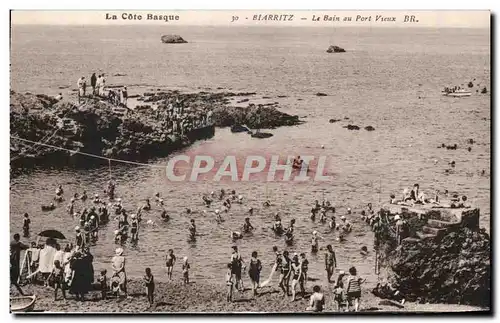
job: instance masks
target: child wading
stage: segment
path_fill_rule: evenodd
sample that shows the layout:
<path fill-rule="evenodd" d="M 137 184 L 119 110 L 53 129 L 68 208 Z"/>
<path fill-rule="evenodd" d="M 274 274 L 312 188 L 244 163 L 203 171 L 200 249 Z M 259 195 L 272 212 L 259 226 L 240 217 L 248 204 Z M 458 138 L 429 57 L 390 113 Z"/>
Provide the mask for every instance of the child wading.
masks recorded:
<path fill-rule="evenodd" d="M 172 278 L 172 274 L 173 268 L 174 264 L 175 266 L 176 258 L 173 252 L 173 249 L 169 249 L 167 255 L 166 254 L 166 259 L 167 277 L 171 280 Z"/>
<path fill-rule="evenodd" d="M 149 304 L 152 306 L 154 302 L 154 288 L 155 290 L 154 278 L 151 272 L 151 270 L 149 267 L 145 269 L 144 283 L 145 281 L 146 292 Z"/>
<path fill-rule="evenodd" d="M 357 271 L 355 267 L 351 267 L 349 270 L 349 276 L 347 280 L 347 297 L 349 302 L 349 306 L 352 306 L 352 303 L 354 303 L 354 311 L 357 312 L 359 311 L 360 302 L 361 294 L 361 284 L 366 281 L 357 276 Z"/>

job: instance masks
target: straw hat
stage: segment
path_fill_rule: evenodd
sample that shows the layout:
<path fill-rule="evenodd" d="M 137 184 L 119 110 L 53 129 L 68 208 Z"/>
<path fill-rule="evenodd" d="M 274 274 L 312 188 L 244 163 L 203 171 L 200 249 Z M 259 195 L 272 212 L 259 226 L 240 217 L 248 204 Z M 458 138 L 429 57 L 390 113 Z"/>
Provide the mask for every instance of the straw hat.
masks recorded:
<path fill-rule="evenodd" d="M 346 220 L 346 217 L 345 216 L 341 216 L 340 219 L 342 220 Z"/>
<path fill-rule="evenodd" d="M 401 219 L 399 215 L 395 215 L 394 220 L 396 220 L 396 221 Z"/>
<path fill-rule="evenodd" d="M 99 194 L 97 193 L 93 196 L 98 197 L 99 197 Z"/>
<path fill-rule="evenodd" d="M 313 231 L 312 233 L 313 235 L 317 235 L 318 232 L 317 231 Z"/>
<path fill-rule="evenodd" d="M 136 215 L 134 214 L 132 214 L 131 217 L 133 219 L 135 219 Z"/>
<path fill-rule="evenodd" d="M 187 262 L 188 258 L 186 255 L 184 258 L 183 256 L 183 261 L 186 262 Z"/>
<path fill-rule="evenodd" d="M 116 200 L 117 202 L 121 202 L 121 198 L 117 198 Z"/>
<path fill-rule="evenodd" d="M 116 235 L 120 234 L 119 233 L 119 230 L 115 230 L 114 233 Z"/>
<path fill-rule="evenodd" d="M 215 211 L 216 214 L 219 214 L 220 212 L 219 208 L 218 210 L 217 208 Z"/>
<path fill-rule="evenodd" d="M 78 227 L 77 225 L 75 228 L 75 231 L 79 231 L 80 229 L 79 225 Z"/>
<path fill-rule="evenodd" d="M 117 256 L 121 256 L 123 254 L 124 250 L 121 248 L 117 248 L 115 251 L 115 253 Z"/>
<path fill-rule="evenodd" d="M 93 215 L 92 214 L 91 219 L 95 219 L 95 216 Z"/>

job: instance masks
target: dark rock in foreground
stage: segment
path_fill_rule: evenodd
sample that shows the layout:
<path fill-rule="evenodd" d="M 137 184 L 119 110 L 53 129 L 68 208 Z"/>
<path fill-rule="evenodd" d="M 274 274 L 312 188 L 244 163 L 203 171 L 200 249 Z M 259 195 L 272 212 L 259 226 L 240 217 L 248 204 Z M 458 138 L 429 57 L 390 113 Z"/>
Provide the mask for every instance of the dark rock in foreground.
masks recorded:
<path fill-rule="evenodd" d="M 345 49 L 342 48 L 337 46 L 332 45 L 327 49 L 327 53 L 335 53 L 346 52 Z"/>
<path fill-rule="evenodd" d="M 164 35 L 161 37 L 161 41 L 164 43 L 186 43 L 188 42 L 181 37 L 182 36 L 176 35 Z"/>
<path fill-rule="evenodd" d="M 360 127 L 356 125 L 347 124 L 349 125 L 343 127 L 349 130 L 360 130 Z"/>

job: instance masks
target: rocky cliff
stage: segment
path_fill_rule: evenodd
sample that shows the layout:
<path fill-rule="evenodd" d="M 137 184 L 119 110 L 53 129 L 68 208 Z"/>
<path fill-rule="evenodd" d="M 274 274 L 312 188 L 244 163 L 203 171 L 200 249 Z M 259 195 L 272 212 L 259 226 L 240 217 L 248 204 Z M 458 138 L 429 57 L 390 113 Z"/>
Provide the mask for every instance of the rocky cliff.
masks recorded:
<path fill-rule="evenodd" d="M 188 42 L 181 37 L 182 36 L 176 35 L 164 35 L 161 37 L 161 41 L 164 43 L 186 43 Z"/>
<path fill-rule="evenodd" d="M 10 132 L 11 136 L 76 151 L 112 158 L 124 159 L 130 161 L 143 161 L 155 157 L 164 157 L 174 150 L 190 145 L 193 141 L 210 137 L 215 133 L 213 125 L 181 136 L 173 133 L 166 125 L 161 115 L 162 110 L 167 109 L 169 101 L 184 107 L 187 114 L 203 114 L 213 111 L 213 124 L 217 126 L 229 126 L 239 123 L 246 123 L 252 126 L 264 128 L 300 124 L 298 117 L 279 112 L 275 107 L 261 107 L 235 108 L 229 106 L 229 98 L 234 96 L 251 95 L 255 93 L 180 93 L 176 90 L 167 92 L 146 93 L 139 99 L 146 104 L 139 109 L 118 108 L 103 99 L 87 98 L 80 104 L 69 102 L 58 102 L 54 99 L 44 95 L 22 94 L 11 92 L 10 121 Z M 41 166 L 45 165 L 53 167 L 60 165 L 84 166 L 99 165 L 107 161 L 68 152 L 11 138 L 11 169 L 18 169 L 35 165 Z M 118 113 L 118 109 L 127 111 Z"/>

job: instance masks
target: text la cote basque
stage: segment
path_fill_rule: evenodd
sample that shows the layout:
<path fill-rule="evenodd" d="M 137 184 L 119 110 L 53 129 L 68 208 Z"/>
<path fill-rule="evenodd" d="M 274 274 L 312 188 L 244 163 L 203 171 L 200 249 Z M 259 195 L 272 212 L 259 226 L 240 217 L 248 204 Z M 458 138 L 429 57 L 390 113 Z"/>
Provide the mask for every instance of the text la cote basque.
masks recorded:
<path fill-rule="evenodd" d="M 118 15 L 114 14 L 106 13 L 105 18 L 107 20 L 135 20 L 142 21 L 140 20 L 161 21 L 166 21 L 164 22 L 173 21 L 177 21 L 181 18 L 177 15 L 153 14 L 149 13 L 145 15 L 128 13 L 123 13 Z"/>

